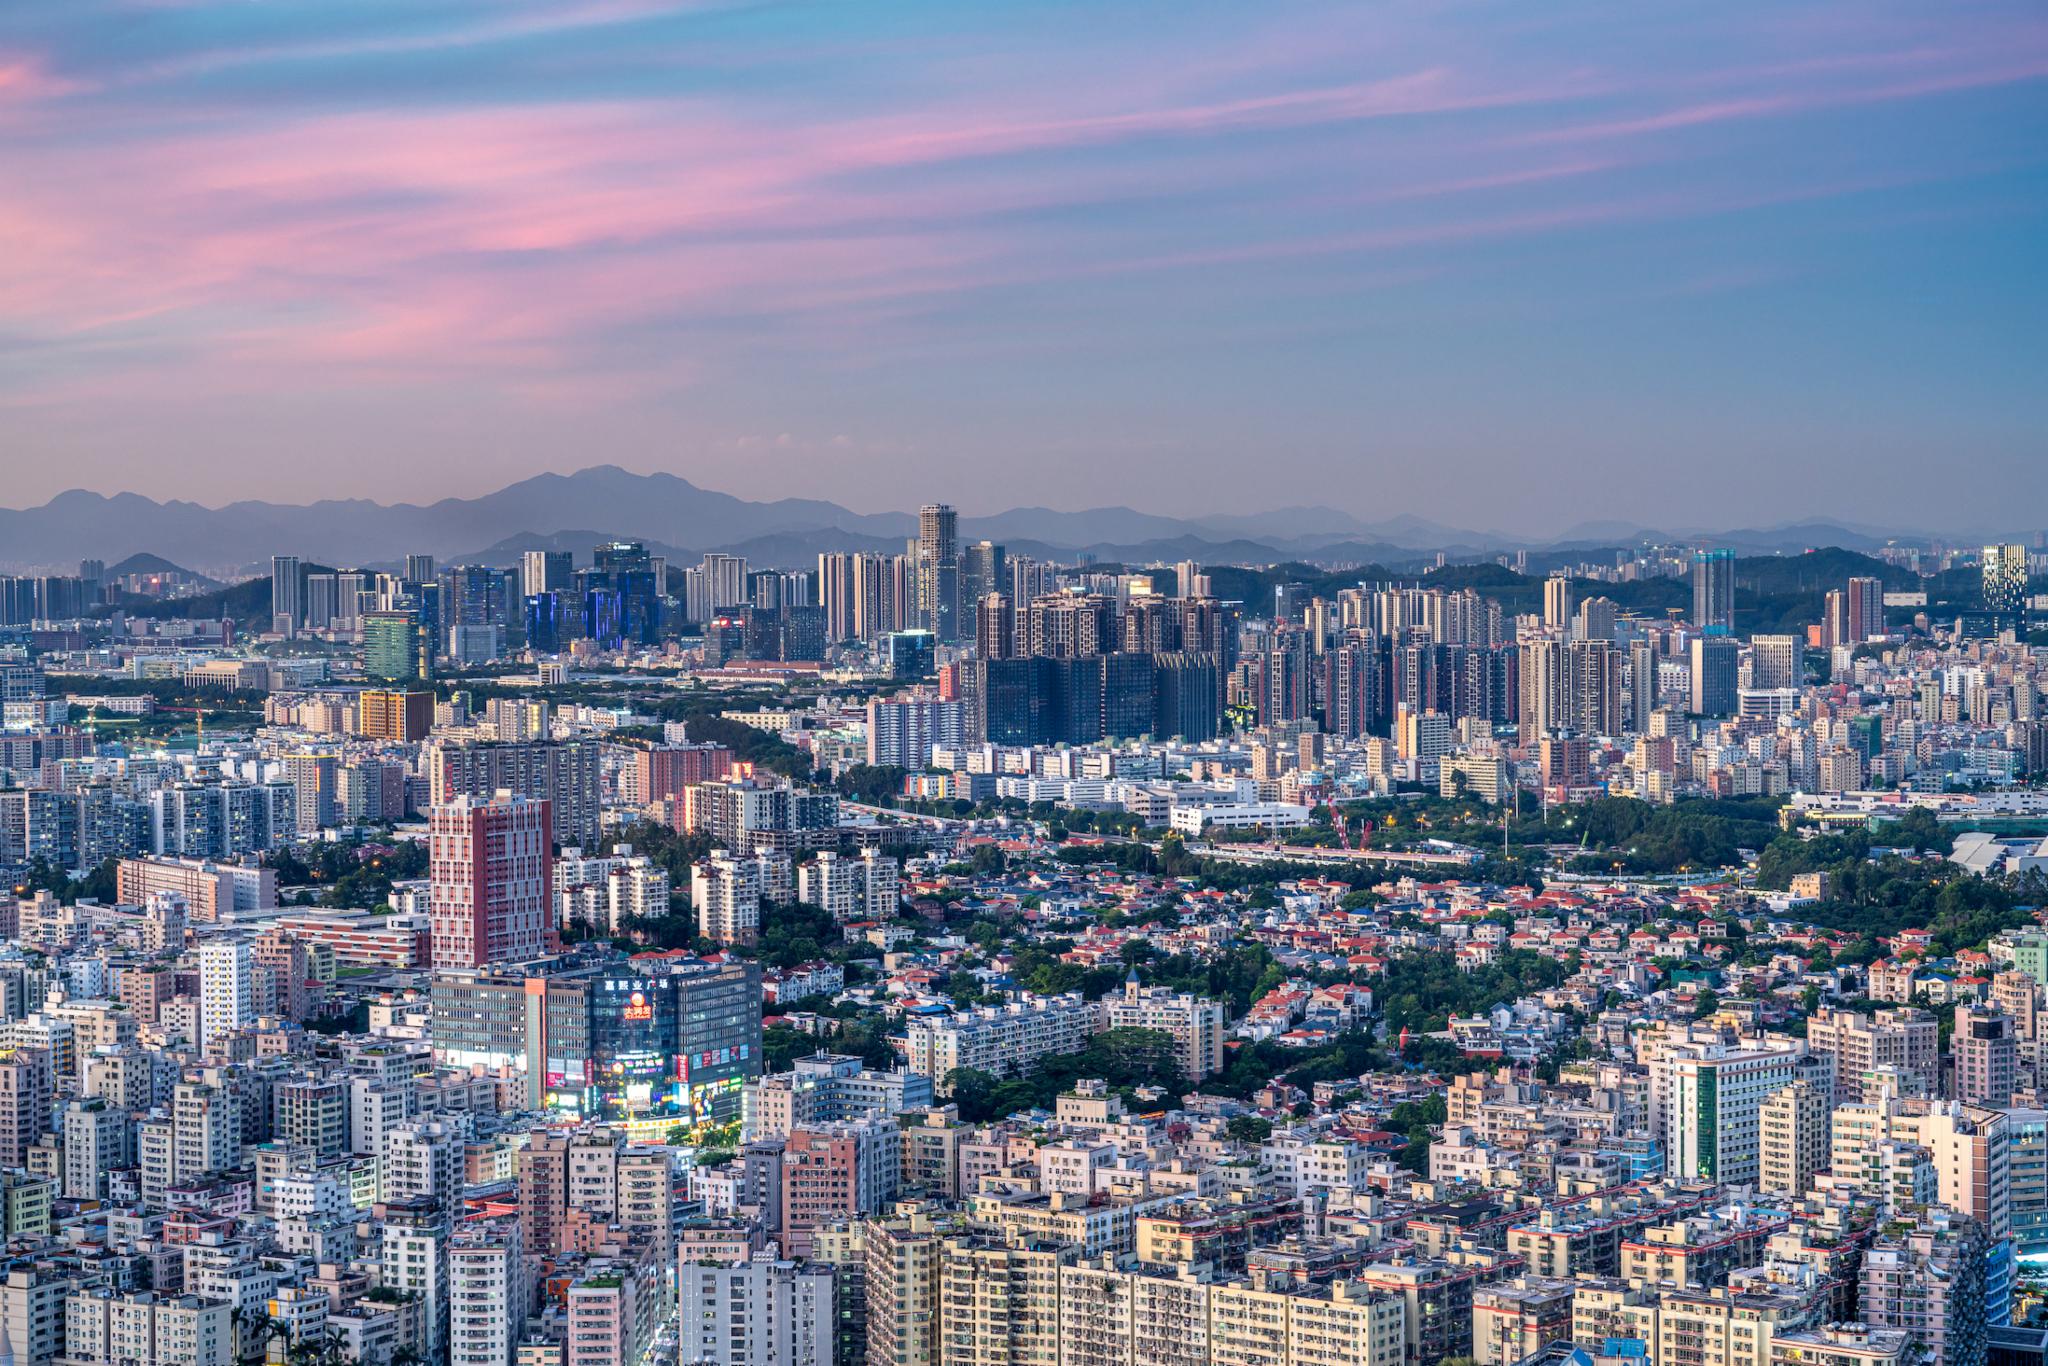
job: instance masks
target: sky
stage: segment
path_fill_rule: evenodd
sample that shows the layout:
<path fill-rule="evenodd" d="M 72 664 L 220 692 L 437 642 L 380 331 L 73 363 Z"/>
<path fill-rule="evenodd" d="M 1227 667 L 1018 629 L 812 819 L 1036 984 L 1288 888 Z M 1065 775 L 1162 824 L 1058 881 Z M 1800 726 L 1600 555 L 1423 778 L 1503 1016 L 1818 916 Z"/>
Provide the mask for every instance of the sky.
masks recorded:
<path fill-rule="evenodd" d="M 2048 521 L 2048 8 L 2019 4 L 1293 2 L 671 3 L 652 0 L 21 0 L 0 6 L 0 503 L 27 507 L 72 486 L 205 502 L 359 496 L 406 502 L 484 492 L 536 472 L 615 462 L 755 498 L 804 494 L 871 511 L 945 499 L 969 511 L 1123 503 L 1181 516 L 1306 504 L 1517 530 L 1608 519 L 1763 527 L 1817 516 L 1937 530 Z"/>

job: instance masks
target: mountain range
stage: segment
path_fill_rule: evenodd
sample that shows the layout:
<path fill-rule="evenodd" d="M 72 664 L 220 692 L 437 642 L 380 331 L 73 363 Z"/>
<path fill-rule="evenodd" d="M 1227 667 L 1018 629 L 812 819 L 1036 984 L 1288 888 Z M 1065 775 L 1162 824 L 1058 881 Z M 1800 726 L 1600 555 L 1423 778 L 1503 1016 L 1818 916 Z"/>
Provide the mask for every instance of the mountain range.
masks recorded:
<path fill-rule="evenodd" d="M 478 497 L 386 505 L 356 498 L 299 505 L 246 501 L 214 509 L 186 501 L 71 490 L 34 509 L 0 509 L 0 570 L 72 572 L 83 557 L 113 562 L 142 553 L 224 579 L 265 567 L 272 554 L 289 553 L 310 561 L 374 568 L 398 563 L 408 553 L 431 553 L 445 562 L 512 563 L 524 549 L 572 549 L 584 563 L 594 542 L 617 537 L 640 539 L 680 564 L 709 551 L 733 551 L 764 567 L 812 565 L 820 551 L 898 549 L 917 532 L 914 512 L 858 513 L 827 501 L 794 498 L 757 502 L 701 488 L 676 475 L 597 466 L 569 474 L 543 474 Z M 961 516 L 961 540 L 997 539 L 1018 554 L 1133 562 L 1190 558 L 1209 563 L 1266 563 L 1300 559 L 1327 564 L 1412 564 L 1441 550 L 1455 560 L 1515 549 L 1564 550 L 1701 538 L 1613 522 L 1583 524 L 1552 540 L 1459 529 L 1405 514 L 1374 523 L 1326 506 L 1179 519 L 1116 506 L 1073 511 L 1026 506 L 987 516 Z M 1780 528 L 1712 533 L 1712 541 L 1749 553 L 1795 552 L 1820 544 L 1872 550 L 1888 538 L 1883 530 L 1815 522 Z"/>

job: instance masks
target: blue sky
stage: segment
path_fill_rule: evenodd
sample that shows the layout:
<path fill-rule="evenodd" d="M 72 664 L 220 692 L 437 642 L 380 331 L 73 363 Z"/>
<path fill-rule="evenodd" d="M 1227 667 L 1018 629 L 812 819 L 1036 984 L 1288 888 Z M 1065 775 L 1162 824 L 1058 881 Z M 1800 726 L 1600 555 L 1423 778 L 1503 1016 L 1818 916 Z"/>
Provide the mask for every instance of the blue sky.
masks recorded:
<path fill-rule="evenodd" d="M 2038 3 L 1945 8 L 1899 4 L 669 4 L 651 0 L 71 0 L 0 7 L 0 482 L 17 507 L 73 486 L 192 498 L 441 497 L 607 460 L 754 497 L 803 492 L 869 510 L 944 497 L 968 509 L 1123 502 L 1176 514 L 1307 503 L 1533 532 L 1597 517 L 1724 527 L 1826 517 L 1954 530 L 2048 524 L 2044 303 L 2048 305 L 2048 15 Z"/>

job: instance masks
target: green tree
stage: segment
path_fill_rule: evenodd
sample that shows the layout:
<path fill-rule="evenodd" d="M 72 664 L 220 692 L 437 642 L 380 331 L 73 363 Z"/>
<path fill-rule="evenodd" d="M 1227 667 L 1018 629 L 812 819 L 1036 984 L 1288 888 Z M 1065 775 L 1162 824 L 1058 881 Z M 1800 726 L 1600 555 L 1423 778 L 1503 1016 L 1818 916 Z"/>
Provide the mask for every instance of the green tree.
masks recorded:
<path fill-rule="evenodd" d="M 1396 1158 L 1398 1164 L 1419 1174 L 1427 1175 L 1429 1147 L 1438 1129 L 1447 1120 L 1447 1103 L 1441 1094 L 1433 1094 L 1420 1101 L 1403 1102 L 1394 1106 L 1389 1113 L 1387 1124 L 1389 1130 L 1403 1135 L 1408 1140 Z"/>
<path fill-rule="evenodd" d="M 761 923 L 756 943 L 749 952 L 774 967 L 789 968 L 830 957 L 844 948 L 843 934 L 831 914 L 817 907 L 798 902 L 784 905 L 764 904 L 761 909 Z"/>
<path fill-rule="evenodd" d="M 763 1032 L 763 1067 L 766 1072 L 773 1073 L 788 1071 L 797 1059 L 809 1056 L 818 1050 L 819 1041 L 809 1034 L 786 1025 L 777 1024 L 767 1027 Z"/>
<path fill-rule="evenodd" d="M 998 1082 L 992 1075 L 979 1069 L 967 1068 L 955 1068 L 945 1078 L 950 1091 L 949 1099 L 957 1106 L 962 1120 L 969 1123 L 982 1123 L 1002 1117 L 994 1108 Z"/>
<path fill-rule="evenodd" d="M 1269 1138 L 1273 1127 L 1271 1122 L 1259 1116 L 1246 1114 L 1232 1117 L 1225 1126 L 1226 1136 L 1234 1142 L 1254 1146 L 1261 1144 Z"/>

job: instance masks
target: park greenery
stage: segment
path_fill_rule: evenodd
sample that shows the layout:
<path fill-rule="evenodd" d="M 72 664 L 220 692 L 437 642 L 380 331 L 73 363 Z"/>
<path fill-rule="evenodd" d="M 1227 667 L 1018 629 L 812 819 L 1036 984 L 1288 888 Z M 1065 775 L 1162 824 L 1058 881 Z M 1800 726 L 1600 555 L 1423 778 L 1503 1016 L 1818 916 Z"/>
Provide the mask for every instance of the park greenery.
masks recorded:
<path fill-rule="evenodd" d="M 24 874 L 17 878 L 14 890 L 17 896 L 32 896 L 46 891 L 66 905 L 83 900 L 112 905 L 117 895 L 117 860 L 108 859 L 81 877 L 74 878 L 70 872 L 60 865 L 39 856 L 30 861 Z"/>
<path fill-rule="evenodd" d="M 1407 1140 L 1395 1159 L 1398 1164 L 1418 1174 L 1427 1175 L 1429 1146 L 1437 1131 L 1447 1121 L 1447 1102 L 1441 1094 L 1433 1094 L 1420 1100 L 1397 1103 L 1389 1112 L 1386 1128 Z"/>
<path fill-rule="evenodd" d="M 1790 832 L 1772 841 L 1759 855 L 1755 877 L 1760 888 L 1785 889 L 1800 874 L 1825 873 L 1827 893 L 1822 899 L 1798 903 L 1796 917 L 1832 930 L 1853 931 L 1877 940 L 1914 927 L 1932 930 L 1932 949 L 1939 955 L 1979 947 L 1997 933 L 2034 923 L 2033 913 L 2021 905 L 2021 897 L 2035 902 L 2041 889 L 2027 884 L 2015 888 L 1971 873 L 1941 857 L 1950 848 L 1950 837 L 1928 813 L 1914 812 L 1876 832 L 1851 830 L 1804 839 Z M 1893 851 L 1906 848 L 1938 857 L 1910 857 Z M 1878 956 L 1873 943 L 1868 956 Z"/>
<path fill-rule="evenodd" d="M 400 840 L 387 843 L 373 842 L 298 845 L 275 851 L 270 857 L 281 888 L 313 887 L 319 905 L 336 908 L 381 909 L 395 883 L 427 877 L 429 852 L 424 842 Z"/>
<path fill-rule="evenodd" d="M 1117 1026 L 1095 1035 L 1084 1050 L 1045 1057 L 1023 1076 L 1005 1079 L 974 1068 L 957 1068 L 945 1079 L 964 1122 L 980 1123 L 1028 1109 L 1051 1109 L 1061 1093 L 1072 1090 L 1080 1079 L 1098 1079 L 1125 1098 L 1127 1104 L 1138 1104 L 1137 1088 L 1157 1087 L 1176 1100 L 1188 1087 L 1171 1035 L 1155 1030 Z"/>
<path fill-rule="evenodd" d="M 1379 1010 L 1390 1034 L 1406 1029 L 1415 1034 L 1441 1031 L 1452 1016 L 1469 1016 L 1561 984 L 1578 968 L 1576 962 L 1564 962 L 1527 950 L 1507 949 L 1492 963 L 1463 969 L 1449 953 L 1419 951 L 1398 956 L 1388 963 L 1383 977 L 1372 982 Z"/>

